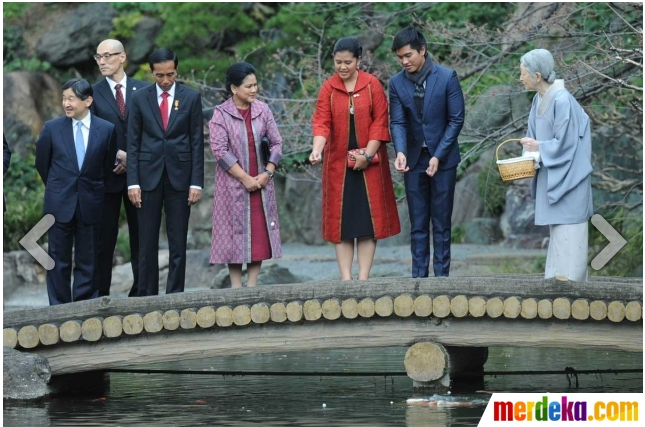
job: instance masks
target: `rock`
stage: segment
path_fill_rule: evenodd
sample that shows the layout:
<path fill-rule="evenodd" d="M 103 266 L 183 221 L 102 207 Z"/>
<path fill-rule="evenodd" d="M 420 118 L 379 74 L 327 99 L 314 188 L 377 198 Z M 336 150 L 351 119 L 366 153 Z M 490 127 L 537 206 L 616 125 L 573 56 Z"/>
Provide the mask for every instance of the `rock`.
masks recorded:
<path fill-rule="evenodd" d="M 144 16 L 135 24 L 133 30 L 134 36 L 123 44 L 127 52 L 128 66 L 132 68 L 125 71 L 131 75 L 140 68 L 136 64 L 146 63 L 149 55 L 152 51 L 155 45 L 156 38 L 163 24 L 160 19 Z"/>
<path fill-rule="evenodd" d="M 33 153 L 33 145 L 45 122 L 62 115 L 62 97 L 61 84 L 47 73 L 20 71 L 3 74 L 4 100 L 3 131 L 13 152 L 18 154 L 25 158 L 28 153 Z"/>
<path fill-rule="evenodd" d="M 494 218 L 475 218 L 465 225 L 466 231 L 464 241 L 464 243 L 483 244 L 491 244 L 499 242 L 501 235 L 501 231 L 499 228 L 498 220 Z"/>
<path fill-rule="evenodd" d="M 510 247 L 516 249 L 544 249 L 548 248 L 549 239 L 548 234 L 548 227 L 544 226 L 546 236 L 542 233 L 536 233 L 516 235 L 509 236 L 503 243 L 502 247 Z"/>
<path fill-rule="evenodd" d="M 325 243 L 322 237 L 321 227 L 322 215 L 322 199 L 321 168 L 313 168 L 307 172 L 291 172 L 287 175 L 276 175 L 276 195 L 279 212 L 279 219 L 281 230 L 281 237 L 284 242 L 299 242 L 313 245 L 317 245 Z"/>
<path fill-rule="evenodd" d="M 530 107 L 530 100 L 514 86 L 508 85 L 497 85 L 489 88 L 478 98 L 478 102 L 470 109 L 465 119 L 463 134 L 487 134 L 492 129 L 496 129 L 512 122 L 514 117 L 519 117 L 529 111 Z"/>
<path fill-rule="evenodd" d="M 459 226 L 464 226 L 470 221 L 477 217 L 484 216 L 484 204 L 479 195 L 477 185 L 479 169 L 475 163 L 466 173 L 466 175 L 456 183 L 455 191 L 451 224 L 453 228 Z"/>
<path fill-rule="evenodd" d="M 19 287 L 26 285 L 39 284 L 44 284 L 46 280 L 46 271 L 27 251 L 14 251 L 3 253 L 3 294 L 5 301 Z"/>
<path fill-rule="evenodd" d="M 61 18 L 57 25 L 51 30 L 43 34 L 36 46 L 36 52 L 39 58 L 48 62 L 57 67 L 64 67 L 93 62 L 93 56 L 99 43 L 104 40 L 113 28 L 113 20 L 120 14 L 107 3 L 91 3 L 71 10 Z M 92 69 L 96 68 L 96 64 L 92 64 Z"/>
<path fill-rule="evenodd" d="M 44 396 L 50 393 L 48 385 L 51 378 L 51 371 L 47 359 L 40 355 L 24 353 L 7 347 L 3 347 L 3 399 L 16 399 L 23 400 L 36 399 Z"/>
<path fill-rule="evenodd" d="M 114 295 L 118 293 L 123 293 L 128 294 L 132 286 L 133 282 L 132 264 L 128 262 L 123 264 L 114 266 L 112 272 L 112 278 L 110 288 L 110 295 Z"/>
<path fill-rule="evenodd" d="M 228 270 L 225 266 L 212 278 L 210 289 L 218 289 L 227 288 L 231 287 L 231 283 Z M 243 271 L 243 275 L 244 273 L 246 271 Z"/>
<path fill-rule="evenodd" d="M 210 249 L 206 250 L 187 250 L 186 277 L 186 283 L 190 284 L 191 288 L 201 288 L 208 289 L 211 284 L 213 277 L 217 275 L 221 270 L 225 270 L 228 274 L 228 270 L 225 266 L 218 264 L 209 264 L 210 253 Z M 165 288 L 165 280 L 162 287 Z"/>
<path fill-rule="evenodd" d="M 509 186 L 506 196 L 506 203 L 504 212 L 501 217 L 499 225 L 503 235 L 505 237 L 504 246 L 515 248 L 528 249 L 542 249 L 548 246 L 549 227 L 545 226 L 538 226 L 534 224 L 535 204 L 531 197 L 529 185 L 530 179 L 516 180 Z"/>
<path fill-rule="evenodd" d="M 210 250 L 187 250 L 185 283 L 187 288 L 196 289 L 194 288 L 205 289 L 209 288 L 214 277 L 224 268 L 228 277 L 228 270 L 221 265 L 209 264 Z M 111 287 L 111 295 L 121 293 L 128 294 L 133 284 L 133 277 L 131 263 L 114 266 Z M 169 259 L 169 251 L 166 249 L 160 249 L 159 254 L 159 291 L 162 295 L 165 291 L 167 282 Z"/>
<path fill-rule="evenodd" d="M 205 136 L 204 155 L 205 163 L 204 184 L 201 199 L 198 203 L 192 206 L 189 221 L 189 226 L 187 246 L 188 250 L 195 249 L 206 249 L 210 250 L 212 241 L 212 218 L 213 206 L 214 184 L 214 171 L 216 164 L 214 161 L 208 137 L 209 136 Z M 210 120 L 210 117 L 203 116 L 205 120 Z M 165 236 L 165 229 L 162 234 Z"/>
<path fill-rule="evenodd" d="M 313 280 L 310 277 L 301 277 L 293 275 L 288 269 L 275 264 L 271 264 L 262 268 L 258 280 L 258 285 L 286 284 L 291 283 L 302 283 Z M 211 282 L 211 289 L 231 288 L 231 285 L 228 268 L 224 266 L 215 276 Z M 245 285 L 247 276 L 247 270 L 243 268 L 242 275 L 242 280 Z"/>
<path fill-rule="evenodd" d="M 505 208 L 500 220 L 500 227 L 505 238 L 514 238 L 519 235 L 530 234 L 536 234 L 544 236 L 548 236 L 548 227 L 540 226 L 536 226 L 534 222 L 535 210 L 535 205 L 531 197 L 528 185 L 529 179 L 515 181 L 509 187 L 506 194 L 506 201 Z"/>

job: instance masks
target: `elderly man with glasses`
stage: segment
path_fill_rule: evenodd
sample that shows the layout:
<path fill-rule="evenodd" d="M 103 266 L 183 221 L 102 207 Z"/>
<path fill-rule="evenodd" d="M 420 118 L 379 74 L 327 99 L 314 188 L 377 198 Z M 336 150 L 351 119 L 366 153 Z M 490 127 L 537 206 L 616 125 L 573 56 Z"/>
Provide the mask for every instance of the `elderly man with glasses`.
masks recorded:
<path fill-rule="evenodd" d="M 109 295 L 112 276 L 112 262 L 119 229 L 119 219 L 122 200 L 124 204 L 128 225 L 132 268 L 134 280 L 128 296 L 138 296 L 139 231 L 136 208 L 128 200 L 126 181 L 127 151 L 127 122 L 131 97 L 136 91 L 150 85 L 125 75 L 124 64 L 127 58 L 123 44 L 117 40 L 109 39 L 100 43 L 94 56 L 101 73 L 105 78 L 93 85 L 94 99 L 91 109 L 93 114 L 114 124 L 117 135 L 117 143 L 111 155 L 115 162 L 112 170 L 106 173 L 104 196 L 105 206 L 100 229 L 97 276 L 95 282 L 98 287 L 98 296 Z"/>

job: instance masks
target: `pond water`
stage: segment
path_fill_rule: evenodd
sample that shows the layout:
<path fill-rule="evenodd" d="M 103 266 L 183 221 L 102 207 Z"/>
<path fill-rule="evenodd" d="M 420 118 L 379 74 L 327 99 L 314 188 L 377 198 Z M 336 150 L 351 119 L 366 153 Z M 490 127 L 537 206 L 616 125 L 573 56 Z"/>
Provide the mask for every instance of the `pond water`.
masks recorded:
<path fill-rule="evenodd" d="M 408 398 L 425 397 L 413 393 L 411 380 L 406 376 L 327 377 L 323 376 L 275 376 L 247 375 L 243 376 L 110 373 L 108 388 L 98 393 L 87 392 L 80 395 L 61 395 L 34 402 L 18 403 L 4 402 L 3 419 L 5 426 L 197 426 L 206 425 L 229 426 L 259 425 L 268 426 L 459 426 L 477 426 L 492 391 L 569 393 L 584 392 L 643 392 L 642 373 L 578 375 L 578 389 L 574 378 L 570 382 L 564 374 L 554 375 L 484 376 L 484 383 L 432 397 L 436 400 L 466 402 L 459 406 L 423 406 L 406 403 Z M 335 350 L 277 354 L 236 356 L 141 366 L 135 368 L 205 371 L 351 372 L 361 373 L 404 372 L 403 360 L 407 348 L 393 347 L 378 349 Z M 567 366 L 579 370 L 614 369 L 643 369 L 642 354 L 554 349 L 506 348 L 490 348 L 485 372 L 516 371 L 563 371 Z"/>

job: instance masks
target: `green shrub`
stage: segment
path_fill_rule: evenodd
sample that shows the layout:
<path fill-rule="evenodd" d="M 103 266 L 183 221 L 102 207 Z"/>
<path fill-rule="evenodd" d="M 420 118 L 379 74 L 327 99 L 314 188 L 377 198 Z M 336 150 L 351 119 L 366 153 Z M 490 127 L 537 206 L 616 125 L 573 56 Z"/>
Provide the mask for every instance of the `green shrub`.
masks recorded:
<path fill-rule="evenodd" d="M 532 265 L 533 272 L 538 273 L 544 273 L 546 268 L 546 256 L 542 255 L 540 255 L 535 258 Z"/>
<path fill-rule="evenodd" d="M 25 59 L 15 59 L 3 66 L 3 72 L 20 71 L 24 71 L 45 72 L 49 71 L 53 68 L 50 63 L 46 61 L 42 61 L 36 58 L 29 58 Z"/>
<path fill-rule="evenodd" d="M 25 14 L 31 5 L 30 3 L 26 2 L 3 2 L 3 21 L 13 20 L 21 17 Z"/>
<path fill-rule="evenodd" d="M 477 189 L 480 197 L 484 203 L 485 210 L 487 214 L 496 216 L 502 213 L 505 207 L 507 186 L 501 178 L 495 164 L 490 162 L 484 170 L 480 172 L 477 178 Z"/>
<path fill-rule="evenodd" d="M 3 251 L 22 250 L 19 240 L 41 220 L 43 216 L 44 186 L 35 168 L 35 158 L 34 154 L 29 154 L 25 160 L 16 153 L 12 154 L 10 166 L 3 180 L 3 191 L 6 198 L 7 211 L 4 215 L 3 228 L 3 236 L 4 240 Z M 46 235 L 40 241 L 46 241 Z"/>
<path fill-rule="evenodd" d="M 134 30 L 136 24 L 140 21 L 143 16 L 140 12 L 132 12 L 130 13 L 124 13 L 120 15 L 113 19 L 114 30 L 110 31 L 108 37 L 116 39 L 130 39 L 135 35 Z"/>
<path fill-rule="evenodd" d="M 28 55 L 27 48 L 24 41 L 22 29 L 20 27 L 11 25 L 5 25 L 3 28 L 3 67 L 14 61 L 27 56 Z"/>
<path fill-rule="evenodd" d="M 461 226 L 456 226 L 451 228 L 451 243 L 464 243 L 466 235 L 466 231 L 465 227 Z"/>

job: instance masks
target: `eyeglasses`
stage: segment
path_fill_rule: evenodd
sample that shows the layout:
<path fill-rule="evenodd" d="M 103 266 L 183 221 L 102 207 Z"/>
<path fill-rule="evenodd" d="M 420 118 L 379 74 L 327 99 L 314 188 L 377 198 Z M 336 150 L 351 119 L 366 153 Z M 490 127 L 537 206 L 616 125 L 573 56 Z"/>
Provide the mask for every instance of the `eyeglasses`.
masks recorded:
<path fill-rule="evenodd" d="M 98 61 L 102 58 L 107 60 L 111 58 L 113 56 L 121 54 L 125 52 L 119 52 L 117 53 L 106 53 L 103 55 L 101 55 L 97 54 L 92 57 L 97 61 Z"/>

